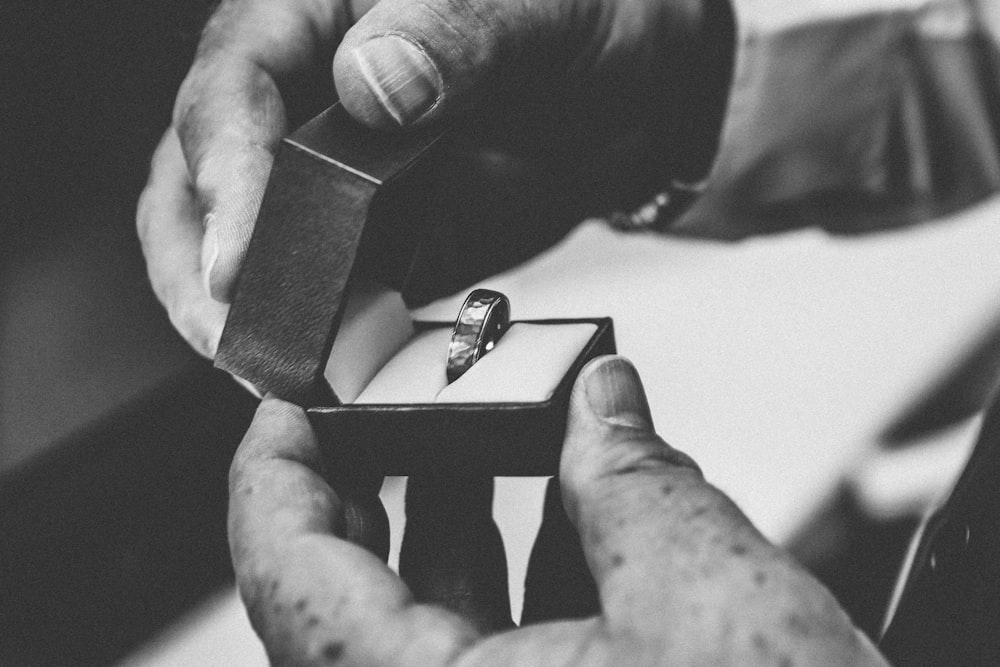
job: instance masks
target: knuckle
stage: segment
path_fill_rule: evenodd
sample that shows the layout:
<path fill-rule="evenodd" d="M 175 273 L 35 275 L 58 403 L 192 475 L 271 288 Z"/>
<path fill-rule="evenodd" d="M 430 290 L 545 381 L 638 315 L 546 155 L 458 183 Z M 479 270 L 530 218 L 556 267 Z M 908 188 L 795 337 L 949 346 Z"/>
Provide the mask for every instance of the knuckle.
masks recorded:
<path fill-rule="evenodd" d="M 165 304 L 171 324 L 189 344 L 194 345 L 192 331 L 189 321 L 188 310 L 181 300 L 175 295 L 167 293 Z"/>
<path fill-rule="evenodd" d="M 575 505 L 580 497 L 601 496 L 622 485 L 633 486 L 644 478 L 657 478 L 678 473 L 691 474 L 701 477 L 702 473 L 693 460 L 685 454 L 669 446 L 657 436 L 636 433 L 631 437 L 626 437 L 604 445 L 600 452 L 583 465 L 579 465 L 564 471 L 564 479 L 567 495 Z"/>
<path fill-rule="evenodd" d="M 154 270 L 151 262 L 147 262 L 147 273 L 152 291 L 167 312 L 168 317 L 173 325 L 173 320 L 171 304 L 172 302 L 170 285 L 169 281 L 161 276 L 158 272 Z"/>
<path fill-rule="evenodd" d="M 149 229 L 151 224 L 150 219 L 153 212 L 150 200 L 151 196 L 149 183 L 147 184 L 141 192 L 137 202 L 136 213 L 136 231 L 144 256 L 148 256 L 148 243 Z"/>
<path fill-rule="evenodd" d="M 200 309 L 185 299 L 173 295 L 167 308 L 170 321 L 175 328 L 196 352 L 211 360 L 214 356 L 214 344 L 210 329 L 201 314 Z"/>
<path fill-rule="evenodd" d="M 496 26 L 500 24 L 496 3 L 486 2 L 477 2 L 470 0 L 444 0 L 444 2 L 425 2 L 426 9 L 436 15 L 441 24 L 461 40 L 466 49 L 477 51 L 481 49 L 483 42 L 493 45 L 500 33 Z"/>
<path fill-rule="evenodd" d="M 150 160 L 148 174 L 146 183 L 138 198 L 136 206 L 136 229 L 139 240 L 143 247 L 144 255 L 148 252 L 147 246 L 150 232 L 160 208 L 156 202 L 158 189 L 162 189 L 162 185 L 158 185 L 162 180 L 161 175 L 171 158 L 171 149 L 176 136 L 172 127 L 165 132 L 153 153 Z"/>
<path fill-rule="evenodd" d="M 204 82 L 206 70 L 206 63 L 204 57 L 199 55 L 194 62 L 179 87 L 172 111 L 172 117 L 173 123 L 182 139 L 189 134 L 197 107 L 203 96 Z"/>
<path fill-rule="evenodd" d="M 150 247 L 150 253 L 147 254 L 147 275 L 149 279 L 151 288 L 170 318 L 172 323 L 180 301 L 178 283 L 173 273 L 168 269 L 163 268 L 164 258 L 156 256 L 156 251 Z"/>
<path fill-rule="evenodd" d="M 239 170 L 232 168 L 240 163 L 234 157 L 234 152 L 231 147 L 225 145 L 221 139 L 217 138 L 212 144 L 203 146 L 195 167 L 192 180 L 195 190 L 199 193 L 211 193 L 218 189 L 230 179 L 239 175 Z"/>
<path fill-rule="evenodd" d="M 474 645 L 478 637 L 476 631 L 470 626 L 462 622 L 452 613 L 440 608 L 428 605 L 414 605 L 408 611 L 408 619 L 412 633 L 411 639 L 404 648 L 403 664 L 438 665 L 442 666 L 458 664 Z"/>
<path fill-rule="evenodd" d="M 608 450 L 609 458 L 601 476 L 614 477 L 638 474 L 658 474 L 666 468 L 676 465 L 677 461 L 671 449 L 661 440 L 637 440 L 620 441 L 615 447 Z"/>
<path fill-rule="evenodd" d="M 207 22 L 202 32 L 195 56 L 195 62 L 204 61 L 222 49 L 224 45 L 234 38 L 234 25 L 242 14 L 246 13 L 247 7 L 251 4 L 249 0 L 222 0 Z"/>
<path fill-rule="evenodd" d="M 209 129 L 205 119 L 206 111 L 217 99 L 220 94 L 217 78 L 213 73 L 215 69 L 215 55 L 201 55 L 196 59 L 179 87 L 172 111 L 172 122 L 178 134 L 185 158 L 191 167 L 193 156 L 197 154 L 196 147 L 204 143 Z"/>
<path fill-rule="evenodd" d="M 622 451 L 616 453 L 603 476 L 609 478 L 650 475 L 657 476 L 680 469 L 689 470 L 701 475 L 700 469 L 692 459 L 658 439 L 654 441 L 647 441 L 623 443 Z"/>
<path fill-rule="evenodd" d="M 231 499 L 249 495 L 253 492 L 252 484 L 249 479 L 252 465 L 252 449 L 250 445 L 251 435 L 248 431 L 242 439 L 234 455 L 228 471 L 228 486 Z"/>

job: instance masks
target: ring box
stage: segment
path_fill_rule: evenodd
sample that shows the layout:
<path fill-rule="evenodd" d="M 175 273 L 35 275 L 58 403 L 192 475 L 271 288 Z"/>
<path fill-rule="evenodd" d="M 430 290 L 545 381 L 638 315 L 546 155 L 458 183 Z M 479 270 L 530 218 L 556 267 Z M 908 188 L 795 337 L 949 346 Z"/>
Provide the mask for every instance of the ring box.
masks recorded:
<path fill-rule="evenodd" d="M 401 295 L 408 283 L 430 279 L 452 260 L 435 245 L 431 201 L 446 187 L 435 179 L 435 163 L 440 160 L 441 133 L 382 133 L 362 127 L 335 104 L 283 141 L 278 151 L 216 356 L 215 365 L 305 409 L 331 467 L 362 477 L 430 473 L 518 476 L 557 474 L 572 384 L 581 369 L 591 358 L 616 351 L 610 318 L 515 321 L 493 350 L 449 386 L 444 375 L 452 322 L 412 322 Z"/>

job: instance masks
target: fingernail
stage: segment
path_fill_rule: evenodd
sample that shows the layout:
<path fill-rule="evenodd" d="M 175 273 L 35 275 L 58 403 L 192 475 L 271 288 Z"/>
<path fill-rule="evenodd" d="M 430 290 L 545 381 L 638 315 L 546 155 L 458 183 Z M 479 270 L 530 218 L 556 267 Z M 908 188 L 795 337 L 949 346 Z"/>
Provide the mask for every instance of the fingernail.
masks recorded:
<path fill-rule="evenodd" d="M 441 76 L 434 64 L 418 45 L 400 36 L 388 35 L 369 40 L 355 50 L 355 56 L 365 82 L 384 108 L 400 126 L 404 126 L 420 118 L 436 104 L 442 89 Z"/>
<path fill-rule="evenodd" d="M 203 240 L 202 247 L 201 262 L 203 286 L 206 294 L 211 294 L 211 284 L 212 272 L 218 260 L 220 251 L 217 236 L 217 231 L 215 226 L 209 226 L 206 230 Z"/>
<path fill-rule="evenodd" d="M 653 427 L 650 413 L 644 390 L 637 372 L 630 362 L 621 357 L 609 357 L 590 367 L 584 379 L 584 387 L 588 404 L 592 412 L 601 420 L 614 425 L 631 427 L 652 431 Z"/>

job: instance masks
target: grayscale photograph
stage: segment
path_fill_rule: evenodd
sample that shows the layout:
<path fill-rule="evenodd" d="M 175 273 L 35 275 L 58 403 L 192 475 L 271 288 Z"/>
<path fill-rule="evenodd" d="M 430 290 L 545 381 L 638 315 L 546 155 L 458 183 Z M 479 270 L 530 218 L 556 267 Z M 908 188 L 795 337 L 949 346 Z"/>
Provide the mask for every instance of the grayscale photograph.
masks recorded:
<path fill-rule="evenodd" d="M 265 667 L 1000 666 L 1000 2 L 992 0 L 437 0 L 7 0 L 0 20 L 0 667 Z"/>

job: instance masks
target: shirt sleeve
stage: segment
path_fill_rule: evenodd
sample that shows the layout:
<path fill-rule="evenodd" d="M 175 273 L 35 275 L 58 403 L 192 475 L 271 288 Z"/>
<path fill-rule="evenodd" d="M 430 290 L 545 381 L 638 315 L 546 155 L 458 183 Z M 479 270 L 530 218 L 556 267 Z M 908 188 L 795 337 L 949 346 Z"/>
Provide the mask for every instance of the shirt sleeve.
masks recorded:
<path fill-rule="evenodd" d="M 771 0 L 733 0 L 737 39 L 733 77 L 718 149 L 701 197 L 671 226 L 671 232 L 733 239 L 808 223 L 847 233 L 887 227 L 935 217 L 970 204 L 1000 189 L 1000 5 L 989 0 L 804 0 L 795 4 Z"/>

